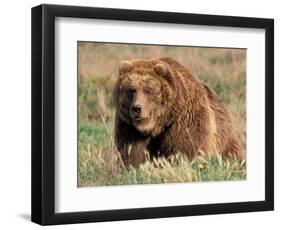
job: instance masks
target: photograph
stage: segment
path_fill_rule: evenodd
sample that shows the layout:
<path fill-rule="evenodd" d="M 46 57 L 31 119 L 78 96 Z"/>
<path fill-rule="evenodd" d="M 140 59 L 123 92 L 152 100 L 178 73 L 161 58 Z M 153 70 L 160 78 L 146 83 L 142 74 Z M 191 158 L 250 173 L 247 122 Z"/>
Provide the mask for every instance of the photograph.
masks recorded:
<path fill-rule="evenodd" d="M 77 99 L 77 137 L 78 141 L 77 162 L 77 187 L 132 185 L 147 184 L 234 181 L 247 180 L 246 160 L 247 156 L 246 145 L 246 68 L 247 48 L 217 47 L 203 47 L 148 44 L 112 43 L 89 41 L 77 41 L 77 75 L 78 80 Z"/>

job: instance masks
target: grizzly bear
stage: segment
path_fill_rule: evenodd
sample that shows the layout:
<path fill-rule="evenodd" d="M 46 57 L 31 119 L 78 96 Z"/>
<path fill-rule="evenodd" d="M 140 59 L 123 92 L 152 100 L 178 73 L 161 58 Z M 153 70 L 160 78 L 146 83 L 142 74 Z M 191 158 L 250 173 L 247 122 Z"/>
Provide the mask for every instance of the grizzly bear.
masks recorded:
<path fill-rule="evenodd" d="M 161 156 L 166 158 L 179 152 L 187 155 L 190 159 L 199 153 L 214 154 L 219 154 L 223 157 L 229 157 L 237 159 L 243 159 L 242 147 L 237 138 L 233 127 L 230 114 L 218 96 L 207 86 L 194 77 L 189 70 L 179 63 L 171 58 L 166 57 L 157 59 L 137 59 L 129 61 L 123 61 L 119 68 L 119 76 L 114 89 L 114 99 L 116 107 L 115 128 L 115 142 L 124 164 L 127 166 L 131 165 L 136 166 L 145 162 L 147 153 L 151 159 Z"/>

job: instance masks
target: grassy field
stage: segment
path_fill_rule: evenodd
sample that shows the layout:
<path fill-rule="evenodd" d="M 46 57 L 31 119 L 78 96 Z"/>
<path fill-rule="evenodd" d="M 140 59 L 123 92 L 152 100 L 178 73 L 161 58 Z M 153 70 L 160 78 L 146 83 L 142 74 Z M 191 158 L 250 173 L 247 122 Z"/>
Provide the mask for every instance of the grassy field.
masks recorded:
<path fill-rule="evenodd" d="M 78 187 L 92 186 L 156 183 L 166 183 L 233 180 L 246 180 L 246 161 L 224 160 L 218 155 L 211 158 L 200 154 L 191 161 L 180 153 L 174 156 L 169 162 L 165 159 L 151 159 L 138 168 L 131 167 L 128 171 L 118 162 L 119 154 L 114 145 L 113 137 L 114 117 L 115 111 L 112 98 L 112 90 L 116 80 L 119 64 L 123 60 L 127 60 L 135 58 L 149 58 L 167 56 L 174 58 L 187 67 L 203 82 L 216 91 L 233 115 L 234 126 L 245 150 L 246 146 L 246 50 L 240 49 L 222 49 L 187 47 L 125 45 L 79 42 L 78 47 L 78 78 L 79 82 L 78 95 L 79 116 Z"/>

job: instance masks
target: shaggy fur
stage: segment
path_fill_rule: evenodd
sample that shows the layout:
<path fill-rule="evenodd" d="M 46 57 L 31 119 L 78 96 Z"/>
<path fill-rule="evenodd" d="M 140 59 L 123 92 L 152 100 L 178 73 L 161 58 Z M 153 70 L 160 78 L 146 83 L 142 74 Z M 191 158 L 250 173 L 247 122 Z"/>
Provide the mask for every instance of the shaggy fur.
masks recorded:
<path fill-rule="evenodd" d="M 136 166 L 145 161 L 145 152 L 149 153 L 151 158 L 159 156 L 168 157 L 179 152 L 186 154 L 191 158 L 196 154 L 203 152 L 209 154 L 220 154 L 224 157 L 232 157 L 238 159 L 243 159 L 243 155 L 241 146 L 235 134 L 232 124 L 229 112 L 215 93 L 210 89 L 195 78 L 189 71 L 189 70 L 176 61 L 170 58 L 161 58 L 145 60 L 139 59 L 130 61 L 126 61 L 121 64 L 119 71 L 119 75 L 114 91 L 114 98 L 116 106 L 115 133 L 115 142 L 123 160 L 126 166 L 130 164 Z M 142 108 L 137 111 L 136 106 Z"/>

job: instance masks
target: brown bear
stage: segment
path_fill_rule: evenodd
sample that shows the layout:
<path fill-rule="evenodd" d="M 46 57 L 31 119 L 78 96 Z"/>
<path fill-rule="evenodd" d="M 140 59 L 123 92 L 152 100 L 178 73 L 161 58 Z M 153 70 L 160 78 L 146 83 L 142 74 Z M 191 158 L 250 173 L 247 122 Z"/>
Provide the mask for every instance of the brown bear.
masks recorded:
<path fill-rule="evenodd" d="M 157 59 L 138 59 L 122 62 L 119 69 L 119 76 L 114 89 L 114 99 L 116 106 L 115 131 L 115 141 L 123 161 L 126 166 L 130 165 L 137 166 L 146 160 L 145 154 L 149 154 L 151 158 L 161 156 L 168 158 L 172 155 L 181 152 L 191 158 L 200 152 L 208 154 L 220 154 L 224 157 L 231 157 L 237 159 L 243 159 L 242 147 L 235 134 L 231 119 L 230 114 L 215 92 L 195 78 L 190 71 L 172 58 L 165 57 Z"/>

